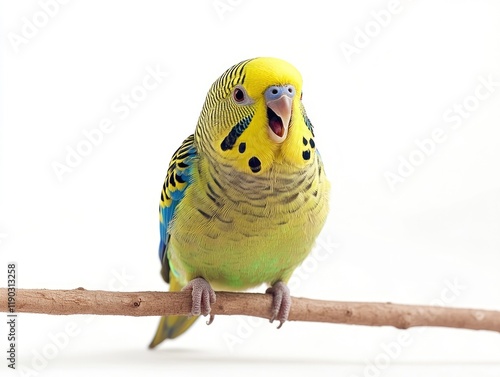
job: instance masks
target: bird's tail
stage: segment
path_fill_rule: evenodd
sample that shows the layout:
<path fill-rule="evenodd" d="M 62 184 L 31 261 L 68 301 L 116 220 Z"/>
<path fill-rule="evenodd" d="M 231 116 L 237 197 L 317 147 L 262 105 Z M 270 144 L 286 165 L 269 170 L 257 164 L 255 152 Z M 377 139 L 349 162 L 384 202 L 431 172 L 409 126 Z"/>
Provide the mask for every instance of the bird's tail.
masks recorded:
<path fill-rule="evenodd" d="M 200 316 L 193 316 L 189 317 L 183 316 L 162 316 L 159 325 L 155 335 L 149 346 L 150 350 L 159 344 L 166 339 L 172 339 L 177 337 L 186 331 L 196 320 Z M 170 274 L 170 291 L 180 291 L 182 287 L 179 282 L 171 272 Z"/>

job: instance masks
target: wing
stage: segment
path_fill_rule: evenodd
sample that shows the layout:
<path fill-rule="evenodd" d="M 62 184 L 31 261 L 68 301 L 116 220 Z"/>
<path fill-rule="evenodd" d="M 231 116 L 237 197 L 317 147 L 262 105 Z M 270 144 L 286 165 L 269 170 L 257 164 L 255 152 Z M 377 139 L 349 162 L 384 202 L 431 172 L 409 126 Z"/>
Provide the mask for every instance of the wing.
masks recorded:
<path fill-rule="evenodd" d="M 162 263 L 162 276 L 168 284 L 170 281 L 170 268 L 168 260 L 167 250 L 170 237 L 169 230 L 169 226 L 174 219 L 176 207 L 180 203 L 184 196 L 185 191 L 191 182 L 192 169 L 192 165 L 196 155 L 196 150 L 194 144 L 194 135 L 190 135 L 175 152 L 171 159 L 167 174 L 162 188 L 160 206 L 159 204 L 160 233 L 159 256 Z"/>

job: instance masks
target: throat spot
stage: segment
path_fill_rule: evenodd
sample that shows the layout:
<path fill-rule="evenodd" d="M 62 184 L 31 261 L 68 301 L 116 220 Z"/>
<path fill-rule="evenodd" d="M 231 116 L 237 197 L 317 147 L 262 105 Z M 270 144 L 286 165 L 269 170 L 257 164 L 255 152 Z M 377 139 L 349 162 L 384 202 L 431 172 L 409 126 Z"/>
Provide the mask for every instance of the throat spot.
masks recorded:
<path fill-rule="evenodd" d="M 253 173 L 258 173 L 261 169 L 261 162 L 258 158 L 254 156 L 255 157 L 250 158 L 248 162 L 248 164 L 250 168 Z"/>

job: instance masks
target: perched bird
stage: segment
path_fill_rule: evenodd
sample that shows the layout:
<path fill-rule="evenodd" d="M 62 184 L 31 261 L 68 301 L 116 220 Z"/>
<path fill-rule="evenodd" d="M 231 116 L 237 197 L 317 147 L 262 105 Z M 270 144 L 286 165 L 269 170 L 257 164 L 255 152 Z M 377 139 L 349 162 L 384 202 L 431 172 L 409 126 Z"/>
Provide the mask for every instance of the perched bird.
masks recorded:
<path fill-rule="evenodd" d="M 164 340 L 178 337 L 201 315 L 209 315 L 216 298 L 214 289 L 229 290 L 243 290 L 266 283 L 271 287 L 266 292 L 273 295 L 271 322 L 276 319 L 280 321 L 280 327 L 287 320 L 291 304 L 289 289 L 286 284 L 293 272 L 307 256 L 327 217 L 329 186 L 315 142 L 313 128 L 302 103 L 302 77 L 294 66 L 278 58 L 257 58 L 243 61 L 231 67 L 214 82 L 208 93 L 194 133 L 186 139 L 172 157 L 162 190 L 159 210 L 161 239 L 159 249 L 163 278 L 170 286 L 170 291 L 188 290 L 192 292 L 192 312 L 190 317 L 174 316 L 162 317 L 150 348 L 154 347 Z"/>

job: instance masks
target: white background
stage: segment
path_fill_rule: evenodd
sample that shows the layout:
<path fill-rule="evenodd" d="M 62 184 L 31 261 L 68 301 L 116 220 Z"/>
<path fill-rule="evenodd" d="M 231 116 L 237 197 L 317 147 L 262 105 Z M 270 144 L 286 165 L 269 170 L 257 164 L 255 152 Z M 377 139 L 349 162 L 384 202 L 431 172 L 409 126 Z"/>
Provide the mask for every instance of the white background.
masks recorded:
<path fill-rule="evenodd" d="M 1 1 L 0 138 L 0 286 L 5 286 L 7 261 L 17 261 L 19 288 L 78 288 L 132 291 L 167 289 L 159 274 L 157 204 L 170 156 L 186 136 L 193 132 L 208 87 L 228 66 L 254 56 L 277 56 L 292 62 L 304 75 L 304 99 L 332 186 L 330 215 L 315 252 L 294 278 L 293 295 L 320 299 L 392 302 L 500 309 L 500 85 L 500 4 L 495 1 L 401 1 L 393 14 L 389 1 L 324 2 L 314 1 L 73 1 L 44 12 L 41 1 Z M 267 323 L 236 317 L 218 317 L 209 328 L 200 321 L 187 334 L 152 351 L 146 350 L 157 324 L 157 318 L 21 315 L 18 324 L 18 364 L 33 376 L 150 375 L 248 375 L 413 376 L 500 376 L 500 335 L 492 332 L 428 328 L 404 331 L 394 329 L 322 324 L 288 323 L 279 331 Z M 65 164 L 69 148 L 75 149 L 102 120 L 110 118 L 113 129 L 59 180 L 53 163 Z M 418 166 L 391 189 L 384 174 L 397 174 L 401 159 L 411 158 Z M 112 104 L 132 91 L 145 97 L 127 114 L 113 110 Z M 170 73 L 151 91 L 138 90 L 149 68 Z M 414 140 L 426 140 L 441 129 L 445 140 L 428 148 L 428 156 L 419 152 Z M 453 122 L 443 119 L 457 104 L 469 110 Z M 474 97 L 482 78 L 498 84 L 478 89 L 482 100 Z M 0 354 L 5 355 L 6 336 L 0 335 Z M 395 346 L 402 333 L 411 339 L 403 345 Z M 3 375 L 10 372 L 2 355 L 0 365 Z M 1 319 L 0 334 L 7 334 L 6 321 Z M 38 22 L 35 32 L 25 22 Z M 347 43 L 357 52 L 345 54 Z M 20 45 L 11 41 L 28 35 Z M 70 335 L 61 335 L 69 325 Z"/>

